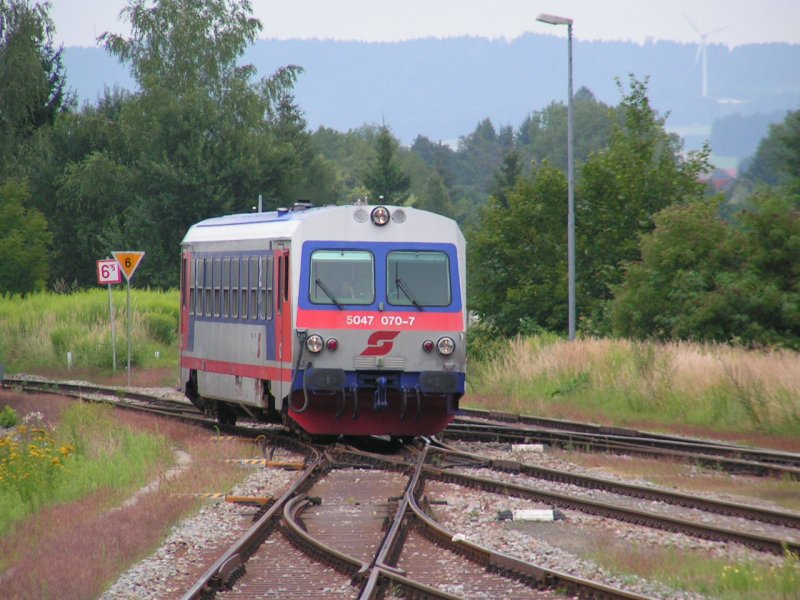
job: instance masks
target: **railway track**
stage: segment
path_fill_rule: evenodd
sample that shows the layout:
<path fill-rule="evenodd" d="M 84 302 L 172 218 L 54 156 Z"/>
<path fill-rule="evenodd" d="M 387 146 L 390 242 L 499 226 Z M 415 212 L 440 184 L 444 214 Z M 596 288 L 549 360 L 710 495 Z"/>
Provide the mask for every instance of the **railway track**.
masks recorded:
<path fill-rule="evenodd" d="M 633 526 L 680 533 L 697 538 L 740 544 L 765 553 L 800 552 L 800 515 L 570 473 L 456 450 L 439 439 L 402 450 L 361 450 L 343 445 L 316 447 L 279 432 L 268 431 L 269 444 L 287 445 L 307 456 L 306 468 L 280 498 L 257 514 L 257 521 L 230 547 L 198 570 L 197 578 L 181 598 L 221 597 L 344 598 L 407 597 L 434 598 L 493 597 L 567 598 L 571 594 L 589 598 L 643 598 L 648 596 L 571 576 L 564 572 L 484 547 L 444 528 L 435 516 L 443 485 L 463 489 L 479 489 L 490 495 L 519 498 L 528 502 L 625 522 Z M 193 407 L 139 393 L 82 384 L 6 379 L 2 386 L 70 395 L 86 400 L 111 401 L 120 406 L 186 419 L 206 427 L 218 427 L 217 422 L 197 414 Z M 457 423 L 443 434 L 445 439 L 487 439 L 531 443 L 539 425 L 506 422 L 500 423 Z M 677 446 L 677 439 L 616 430 L 605 445 L 636 447 L 641 438 L 647 446 L 662 437 L 665 444 Z M 792 454 L 754 450 L 746 462 L 765 461 L 761 474 L 775 467 L 791 469 Z M 703 444 L 717 448 L 718 454 L 743 455 L 747 448 L 731 444 Z M 265 435 L 260 429 L 226 428 L 246 436 Z M 666 510 L 642 510 L 637 501 L 668 506 Z M 569 491 L 546 489 L 542 481 L 571 487 Z M 705 517 L 686 518 L 682 513 L 714 515 L 711 525 Z M 602 500 L 587 497 L 581 491 L 603 492 Z M 564 425 L 560 431 L 571 438 L 590 434 L 569 432 Z M 677 452 L 650 446 L 642 451 Z M 694 440 L 679 439 L 685 446 L 694 446 Z"/>
<path fill-rule="evenodd" d="M 705 440 L 560 420 L 465 408 L 457 419 L 438 436 L 441 441 L 454 440 L 518 443 L 540 443 L 556 447 L 577 449 L 598 452 L 636 455 L 688 462 L 716 469 L 720 468 L 732 473 L 779 477 L 800 480 L 800 454 Z M 44 393 L 56 393 L 77 398 L 101 401 L 110 400 L 119 406 L 182 419 L 211 427 L 219 427 L 217 421 L 202 415 L 187 401 L 169 400 L 133 390 L 80 383 L 62 382 L 16 377 L 0 379 L 0 387 L 13 388 Z"/>
<path fill-rule="evenodd" d="M 469 410 L 466 416 L 458 417 L 439 437 L 443 440 L 462 440 L 488 442 L 527 443 L 540 443 L 556 447 L 598 452 L 635 455 L 689 462 L 712 468 L 720 468 L 732 473 L 800 479 L 800 454 L 776 451 L 759 448 L 623 429 L 609 428 L 566 421 L 521 417 L 519 422 L 509 423 L 507 415 Z M 550 427 L 554 423 L 559 427 Z"/>
<path fill-rule="evenodd" d="M 588 497 L 580 494 L 549 491 L 503 479 L 435 468 L 427 467 L 424 474 L 431 478 L 437 480 L 482 490 L 493 494 L 523 498 L 539 505 L 571 510 L 637 525 L 683 534 L 703 539 L 741 544 L 760 551 L 783 555 L 786 550 L 795 553 L 800 552 L 800 543 L 795 531 L 768 534 L 742 529 L 734 529 L 732 525 L 705 524 L 699 516 L 694 519 L 657 512 L 650 507 L 645 510 L 618 500 L 606 501 Z M 684 505 L 682 512 L 688 512 Z"/>
<path fill-rule="evenodd" d="M 202 425 L 209 424 L 216 426 L 217 422 L 199 413 L 196 408 L 187 401 L 169 399 L 152 394 L 124 388 L 102 386 L 80 382 L 63 382 L 37 378 L 23 377 L 6 377 L 0 381 L 0 389 L 15 389 L 31 393 L 56 394 L 87 401 L 107 402 L 122 408 L 126 408 L 158 415 L 179 418 Z"/>
<path fill-rule="evenodd" d="M 509 473 L 509 464 L 440 448 L 424 447 L 411 464 L 411 455 L 404 458 L 337 446 L 328 449 L 321 473 L 305 492 L 287 500 L 281 523 L 272 528 L 305 553 L 307 559 L 327 566 L 338 575 L 325 579 L 320 589 L 339 589 L 344 597 L 365 598 L 383 597 L 388 592 L 414 597 L 437 598 L 474 597 L 479 591 L 488 597 L 539 598 L 560 598 L 575 594 L 589 598 L 640 598 L 644 596 L 571 576 L 477 545 L 442 527 L 432 515 L 428 493 L 438 493 L 435 482 L 446 482 L 463 487 L 478 488 L 492 494 L 519 497 L 647 527 L 677 532 L 701 538 L 742 544 L 760 551 L 774 553 L 800 550 L 796 541 L 727 528 L 583 498 L 547 492 L 490 477 L 455 473 L 452 466 L 482 462 L 498 473 Z M 756 509 L 698 499 L 711 512 L 744 510 L 752 522 L 771 522 L 782 516 L 784 527 L 797 529 L 797 515 Z M 255 587 L 268 598 L 276 580 L 274 570 L 253 573 L 255 567 L 247 569 L 247 578 L 221 597 L 244 595 Z M 221 570 L 215 577 L 217 590 L 227 589 L 233 585 Z M 677 498 L 666 492 L 658 501 L 683 505 L 694 498 Z M 344 592 L 342 575 L 352 583 L 351 597 Z M 209 589 L 208 582 L 183 598 L 199 598 L 198 590 Z M 407 477 L 404 494 L 397 495 Z"/>
<path fill-rule="evenodd" d="M 476 469 L 484 468 L 503 473 L 520 474 L 531 480 L 540 480 L 573 486 L 577 488 L 590 489 L 633 498 L 733 517 L 800 530 L 800 514 L 688 494 L 642 485 L 633 484 L 522 463 L 516 460 L 498 459 L 458 450 L 439 442 L 432 450 L 432 457 L 441 470 L 464 467 Z"/>
<path fill-rule="evenodd" d="M 407 448 L 405 460 L 336 446 L 327 452 L 247 533 L 248 542 L 240 541 L 214 564 L 183 598 L 203 598 L 218 592 L 219 597 L 311 597 L 347 597 L 367 599 L 397 595 L 405 597 L 451 599 L 469 597 L 502 598 L 572 598 L 574 593 L 586 598 L 647 598 L 641 595 L 544 568 L 463 540 L 438 525 L 419 504 L 424 492 L 427 446 L 414 452 Z M 280 559 L 273 549 L 283 549 L 286 541 L 305 555 L 301 561 L 293 550 L 291 563 Z M 321 564 L 325 575 L 323 579 L 309 578 L 301 585 L 290 574 L 300 572 L 319 573 Z M 241 552 L 259 541 L 263 542 L 258 550 Z M 352 584 L 349 595 L 343 584 L 346 580 Z M 244 553 L 251 554 L 245 568 L 243 558 Z M 279 582 L 289 580 L 291 589 Z"/>

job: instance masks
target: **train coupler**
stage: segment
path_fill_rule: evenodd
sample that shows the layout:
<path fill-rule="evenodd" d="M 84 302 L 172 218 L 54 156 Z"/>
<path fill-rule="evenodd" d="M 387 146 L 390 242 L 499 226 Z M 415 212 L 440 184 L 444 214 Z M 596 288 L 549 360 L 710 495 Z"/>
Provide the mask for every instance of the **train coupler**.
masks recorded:
<path fill-rule="evenodd" d="M 382 410 L 388 407 L 387 389 L 388 379 L 384 376 L 378 376 L 376 380 L 377 387 L 374 393 L 374 397 L 373 410 Z"/>

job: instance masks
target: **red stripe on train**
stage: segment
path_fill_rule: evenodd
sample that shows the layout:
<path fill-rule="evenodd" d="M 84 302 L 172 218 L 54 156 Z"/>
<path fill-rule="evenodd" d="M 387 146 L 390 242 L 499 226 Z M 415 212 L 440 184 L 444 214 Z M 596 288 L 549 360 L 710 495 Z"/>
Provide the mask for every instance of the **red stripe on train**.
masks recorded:
<path fill-rule="evenodd" d="M 181 367 L 200 371 L 275 381 L 279 380 L 287 382 L 291 381 L 292 375 L 292 369 L 268 366 L 261 366 L 198 358 L 184 356 L 181 359 Z"/>
<path fill-rule="evenodd" d="M 394 312 L 347 310 L 306 310 L 298 307 L 297 318 L 297 327 L 302 328 L 333 329 L 394 330 L 398 331 L 411 330 L 452 331 L 462 331 L 464 327 L 464 321 L 463 312 Z"/>

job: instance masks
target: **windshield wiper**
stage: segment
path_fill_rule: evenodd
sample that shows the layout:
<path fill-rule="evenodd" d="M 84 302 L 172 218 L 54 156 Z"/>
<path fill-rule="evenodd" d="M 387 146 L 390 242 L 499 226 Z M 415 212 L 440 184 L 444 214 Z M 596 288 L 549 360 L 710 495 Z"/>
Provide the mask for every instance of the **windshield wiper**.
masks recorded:
<path fill-rule="evenodd" d="M 409 299 L 413 304 L 419 311 L 423 311 L 423 307 L 408 287 L 406 283 L 398 276 L 395 281 L 397 286 Z"/>
<path fill-rule="evenodd" d="M 343 310 L 344 306 L 334 295 L 322 281 L 318 277 L 314 280 L 316 284 L 331 301 L 337 306 L 339 310 Z"/>

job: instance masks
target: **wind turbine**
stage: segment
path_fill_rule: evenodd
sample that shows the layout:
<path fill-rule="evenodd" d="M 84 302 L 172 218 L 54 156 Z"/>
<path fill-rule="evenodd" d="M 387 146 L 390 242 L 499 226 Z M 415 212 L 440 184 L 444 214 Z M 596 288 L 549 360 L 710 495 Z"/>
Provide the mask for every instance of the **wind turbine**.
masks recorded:
<path fill-rule="evenodd" d="M 694 64 L 697 64 L 698 60 L 702 59 L 702 97 L 707 97 L 708 85 L 707 54 L 706 53 L 707 37 L 713 34 L 726 29 L 730 26 L 724 26 L 704 33 L 700 31 L 688 17 L 689 16 L 684 15 L 685 18 L 690 25 L 697 33 L 700 37 L 700 41 Z"/>

